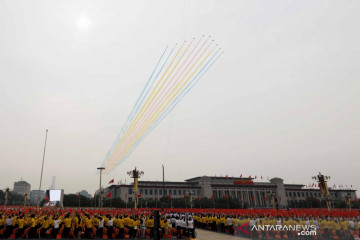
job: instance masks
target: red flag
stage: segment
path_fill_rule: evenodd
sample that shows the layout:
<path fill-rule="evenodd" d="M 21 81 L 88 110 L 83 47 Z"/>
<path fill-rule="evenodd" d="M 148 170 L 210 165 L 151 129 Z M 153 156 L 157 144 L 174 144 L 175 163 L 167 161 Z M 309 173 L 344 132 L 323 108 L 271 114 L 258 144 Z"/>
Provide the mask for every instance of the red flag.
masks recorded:
<path fill-rule="evenodd" d="M 268 201 L 268 196 L 266 196 L 266 201 Z"/>
<path fill-rule="evenodd" d="M 226 175 L 226 179 L 228 179 L 228 175 Z"/>
<path fill-rule="evenodd" d="M 138 198 L 142 197 L 142 193 L 140 192 L 137 196 Z"/>
<path fill-rule="evenodd" d="M 257 179 L 257 176 L 255 176 L 255 179 Z"/>
<path fill-rule="evenodd" d="M 228 195 L 226 193 L 225 195 L 225 200 L 229 199 L 228 198 Z"/>
<path fill-rule="evenodd" d="M 197 200 L 201 199 L 200 198 L 199 194 L 197 197 Z"/>
<path fill-rule="evenodd" d="M 249 179 L 251 179 L 251 175 L 249 175 Z"/>
<path fill-rule="evenodd" d="M 319 197 L 318 200 L 319 204 L 321 201 Z"/>
<path fill-rule="evenodd" d="M 47 202 L 49 202 L 49 200 L 48 196 L 45 196 L 46 203 Z"/>
<path fill-rule="evenodd" d="M 114 179 L 112 179 L 109 183 L 109 184 L 114 183 Z"/>
<path fill-rule="evenodd" d="M 171 198 L 171 192 L 168 197 L 169 201 Z"/>
<path fill-rule="evenodd" d="M 214 195 L 212 195 L 211 200 L 214 200 Z"/>
<path fill-rule="evenodd" d="M 94 198 L 96 198 L 96 191 L 94 194 Z"/>
<path fill-rule="evenodd" d="M 355 203 L 359 202 L 358 201 L 357 197 L 355 197 L 354 200 Z"/>
<path fill-rule="evenodd" d="M 110 198 L 112 194 L 110 191 L 107 195 L 107 198 Z"/>
<path fill-rule="evenodd" d="M 185 193 L 183 198 L 185 199 L 186 198 L 186 194 Z"/>
<path fill-rule="evenodd" d="M 241 173 L 240 178 L 242 178 L 242 174 Z"/>
<path fill-rule="evenodd" d="M 78 198 L 80 198 L 80 191 L 78 194 Z"/>
<path fill-rule="evenodd" d="M 253 202 L 255 200 L 255 196 L 253 194 L 252 198 Z"/>

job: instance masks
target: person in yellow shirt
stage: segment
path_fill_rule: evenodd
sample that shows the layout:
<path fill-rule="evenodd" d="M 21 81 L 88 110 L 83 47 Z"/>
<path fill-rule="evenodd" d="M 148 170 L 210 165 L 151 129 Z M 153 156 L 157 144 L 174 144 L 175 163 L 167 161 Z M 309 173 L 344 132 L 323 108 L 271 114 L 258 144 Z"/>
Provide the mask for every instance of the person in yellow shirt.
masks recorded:
<path fill-rule="evenodd" d="M 224 216 L 223 216 L 220 218 L 221 232 L 225 232 L 225 222 L 227 222 Z"/>
<path fill-rule="evenodd" d="M 122 215 L 121 217 L 120 215 L 118 222 L 119 232 L 119 236 L 120 238 L 124 238 L 124 232 L 125 222 Z"/>
<path fill-rule="evenodd" d="M 71 227 L 72 219 L 70 218 L 70 214 L 68 213 L 63 220 L 64 229 L 62 233 L 62 238 L 69 238 L 70 230 L 71 232 Z"/>
<path fill-rule="evenodd" d="M 131 215 L 127 221 L 127 224 L 129 225 L 127 225 L 129 229 L 129 234 L 131 238 L 134 234 L 134 221 L 132 216 Z"/>
<path fill-rule="evenodd" d="M 125 215 L 124 222 L 125 225 L 128 229 L 129 225 L 130 217 L 127 215 Z"/>
<path fill-rule="evenodd" d="M 45 236 L 47 230 L 49 230 L 51 224 L 51 220 L 49 219 L 47 218 L 49 217 L 45 217 L 42 219 L 41 226 L 42 224 L 41 233 L 40 237 L 41 236 Z"/>
<path fill-rule="evenodd" d="M 17 233 L 16 237 L 22 237 L 20 236 L 24 233 L 24 229 L 25 221 L 23 216 L 20 216 L 18 219 L 18 227 L 19 229 Z"/>
<path fill-rule="evenodd" d="M 81 225 L 81 217 L 79 215 L 75 215 L 73 219 L 74 229 L 74 237 L 80 238 L 81 230 L 82 230 Z"/>
<path fill-rule="evenodd" d="M 87 215 L 84 221 L 85 229 L 85 238 L 89 238 L 88 239 L 92 237 L 93 223 L 94 216 L 91 216 L 91 217 Z"/>
<path fill-rule="evenodd" d="M 149 221 L 150 236 L 151 239 L 153 236 L 154 222 L 154 217 L 152 216 L 150 216 Z"/>
<path fill-rule="evenodd" d="M 349 232 L 348 229 L 349 225 L 349 221 L 347 219 L 343 219 L 341 223 L 341 227 L 344 233 L 346 238 L 350 238 Z"/>
<path fill-rule="evenodd" d="M 29 238 L 35 238 L 36 236 L 36 231 L 37 219 L 36 219 L 34 214 L 32 214 L 29 220 L 30 229 L 29 234 L 28 233 Z"/>

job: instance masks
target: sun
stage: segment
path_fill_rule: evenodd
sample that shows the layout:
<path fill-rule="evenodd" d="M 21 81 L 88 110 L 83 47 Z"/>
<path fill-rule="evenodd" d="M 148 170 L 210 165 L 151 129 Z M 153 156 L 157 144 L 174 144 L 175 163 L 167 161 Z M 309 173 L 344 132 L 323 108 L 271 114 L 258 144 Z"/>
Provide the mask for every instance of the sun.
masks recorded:
<path fill-rule="evenodd" d="M 78 19 L 77 23 L 78 27 L 82 29 L 86 29 L 89 28 L 90 24 L 90 21 L 88 17 L 84 16 L 80 16 Z"/>

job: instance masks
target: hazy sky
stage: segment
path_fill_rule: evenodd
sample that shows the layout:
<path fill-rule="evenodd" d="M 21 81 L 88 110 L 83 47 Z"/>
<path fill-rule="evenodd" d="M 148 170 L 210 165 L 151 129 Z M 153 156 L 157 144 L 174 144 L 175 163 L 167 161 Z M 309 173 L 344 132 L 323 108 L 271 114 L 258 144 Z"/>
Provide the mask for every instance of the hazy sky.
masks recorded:
<path fill-rule="evenodd" d="M 210 1 L 91 1 L 1 1 L 0 8 L 0 188 L 13 187 L 13 183 L 22 177 L 32 185 L 32 189 L 38 189 L 45 134 L 45 129 L 49 129 L 43 181 L 43 188 L 49 188 L 52 175 L 57 177 L 56 187 L 65 189 L 65 193 L 86 189 L 93 194 L 99 183 L 99 176 L 96 171 L 119 132 L 165 46 L 204 35 L 211 35 L 226 52 L 175 109 L 141 144 L 126 161 L 104 179 L 105 184 L 112 178 L 130 181 L 125 173 L 136 166 L 145 172 L 143 180 L 161 180 L 161 164 L 165 164 L 166 180 L 181 180 L 202 175 L 253 175 L 283 178 L 286 183 L 313 183 L 311 177 L 320 171 L 332 177 L 330 184 L 352 185 L 359 190 L 360 119 L 360 1 Z"/>

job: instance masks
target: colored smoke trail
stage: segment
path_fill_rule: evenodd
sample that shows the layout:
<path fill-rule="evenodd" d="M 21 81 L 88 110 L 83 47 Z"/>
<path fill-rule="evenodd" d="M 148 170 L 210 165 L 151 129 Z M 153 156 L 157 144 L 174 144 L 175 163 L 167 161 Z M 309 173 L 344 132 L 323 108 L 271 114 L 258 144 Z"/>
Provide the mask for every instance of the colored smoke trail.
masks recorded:
<path fill-rule="evenodd" d="M 147 135 L 165 118 L 188 93 L 218 59 L 222 54 L 219 48 L 210 37 L 206 38 L 204 36 L 197 41 L 194 47 L 195 38 L 190 43 L 184 42 L 179 46 L 176 44 L 168 54 L 168 47 L 166 47 L 151 74 L 118 136 L 108 152 L 102 165 L 105 169 L 105 173 L 108 173 L 130 156 L 130 155 Z"/>

